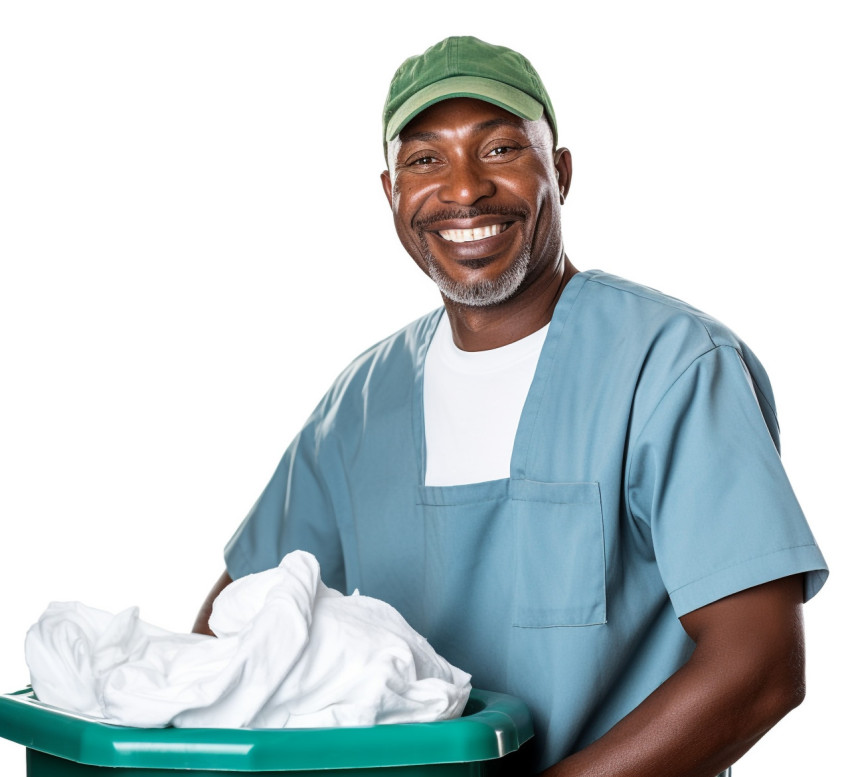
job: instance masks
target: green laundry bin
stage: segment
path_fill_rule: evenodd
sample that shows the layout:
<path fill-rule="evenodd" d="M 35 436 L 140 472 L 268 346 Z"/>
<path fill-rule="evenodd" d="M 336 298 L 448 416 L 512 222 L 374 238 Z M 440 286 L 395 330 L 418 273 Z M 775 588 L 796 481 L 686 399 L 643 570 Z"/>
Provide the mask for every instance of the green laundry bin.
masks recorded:
<path fill-rule="evenodd" d="M 448 721 L 386 725 L 352 728 L 296 729 L 203 729 L 176 728 L 146 729 L 111 725 L 46 705 L 37 700 L 30 689 L 0 696 L 0 736 L 27 747 L 27 777 L 217 777 L 255 773 L 268 777 L 508 777 L 521 773 L 519 747 L 532 737 L 531 716 L 522 701 L 507 695 L 474 689 L 462 717 Z"/>

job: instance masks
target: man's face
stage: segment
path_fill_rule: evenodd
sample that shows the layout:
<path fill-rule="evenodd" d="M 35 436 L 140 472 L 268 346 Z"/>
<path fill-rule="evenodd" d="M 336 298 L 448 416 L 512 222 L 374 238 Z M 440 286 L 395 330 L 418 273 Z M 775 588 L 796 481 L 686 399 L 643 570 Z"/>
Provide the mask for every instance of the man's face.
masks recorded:
<path fill-rule="evenodd" d="M 381 174 L 384 189 L 393 211 L 395 224 L 401 242 L 420 267 L 436 282 L 444 297 L 460 304 L 477 307 L 495 305 L 512 297 L 561 260 L 560 206 L 567 191 L 571 172 L 569 154 L 564 148 L 553 152 L 552 133 L 545 120 L 527 121 L 486 102 L 458 97 L 437 103 L 412 120 L 388 147 L 389 170 Z"/>

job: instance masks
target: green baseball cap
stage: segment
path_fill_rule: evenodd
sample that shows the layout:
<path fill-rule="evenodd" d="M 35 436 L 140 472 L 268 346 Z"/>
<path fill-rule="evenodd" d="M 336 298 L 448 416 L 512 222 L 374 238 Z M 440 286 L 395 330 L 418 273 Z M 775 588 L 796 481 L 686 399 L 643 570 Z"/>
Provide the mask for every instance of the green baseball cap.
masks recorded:
<path fill-rule="evenodd" d="M 538 120 L 545 114 L 557 142 L 557 127 L 552 104 L 539 76 L 529 61 L 517 52 L 505 47 L 493 45 L 470 36 L 447 38 L 431 47 L 422 54 L 408 58 L 398 69 L 390 85 L 383 112 L 383 146 L 399 134 L 403 127 L 422 111 L 439 101 L 457 97 L 467 97 L 487 101 L 527 120 Z"/>

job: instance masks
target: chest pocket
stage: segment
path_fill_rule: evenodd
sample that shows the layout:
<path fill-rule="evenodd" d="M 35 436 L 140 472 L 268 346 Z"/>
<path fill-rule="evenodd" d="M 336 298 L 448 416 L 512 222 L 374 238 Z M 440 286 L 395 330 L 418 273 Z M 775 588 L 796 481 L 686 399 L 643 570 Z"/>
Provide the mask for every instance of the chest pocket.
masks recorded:
<path fill-rule="evenodd" d="M 605 553 L 600 491 L 597 483 L 551 483 L 522 480 L 513 480 L 510 487 L 515 558 L 515 566 L 512 622 L 515 627 L 537 628 L 598 625 L 606 622 Z"/>

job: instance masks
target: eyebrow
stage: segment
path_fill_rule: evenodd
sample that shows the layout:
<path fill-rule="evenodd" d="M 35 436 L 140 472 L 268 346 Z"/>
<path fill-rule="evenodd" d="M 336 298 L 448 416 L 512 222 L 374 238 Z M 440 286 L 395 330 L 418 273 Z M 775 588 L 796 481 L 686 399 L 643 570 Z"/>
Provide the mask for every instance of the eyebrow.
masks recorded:
<path fill-rule="evenodd" d="M 474 129 L 476 132 L 496 127 L 503 126 L 522 127 L 523 120 L 518 117 L 514 118 L 498 117 L 483 122 L 477 125 Z"/>
<path fill-rule="evenodd" d="M 478 133 L 488 129 L 504 126 L 509 126 L 517 128 L 522 127 L 523 120 L 518 117 L 514 119 L 503 117 L 497 117 L 485 121 L 478 124 L 473 127 L 473 132 Z M 402 143 L 418 141 L 434 141 L 439 140 L 440 136 L 439 132 L 427 131 L 424 131 L 407 134 L 403 132 L 400 139 Z"/>
<path fill-rule="evenodd" d="M 430 141 L 439 139 L 439 134 L 435 132 L 417 132 L 409 134 L 403 133 L 400 137 L 401 142 L 405 143 L 413 141 Z"/>

